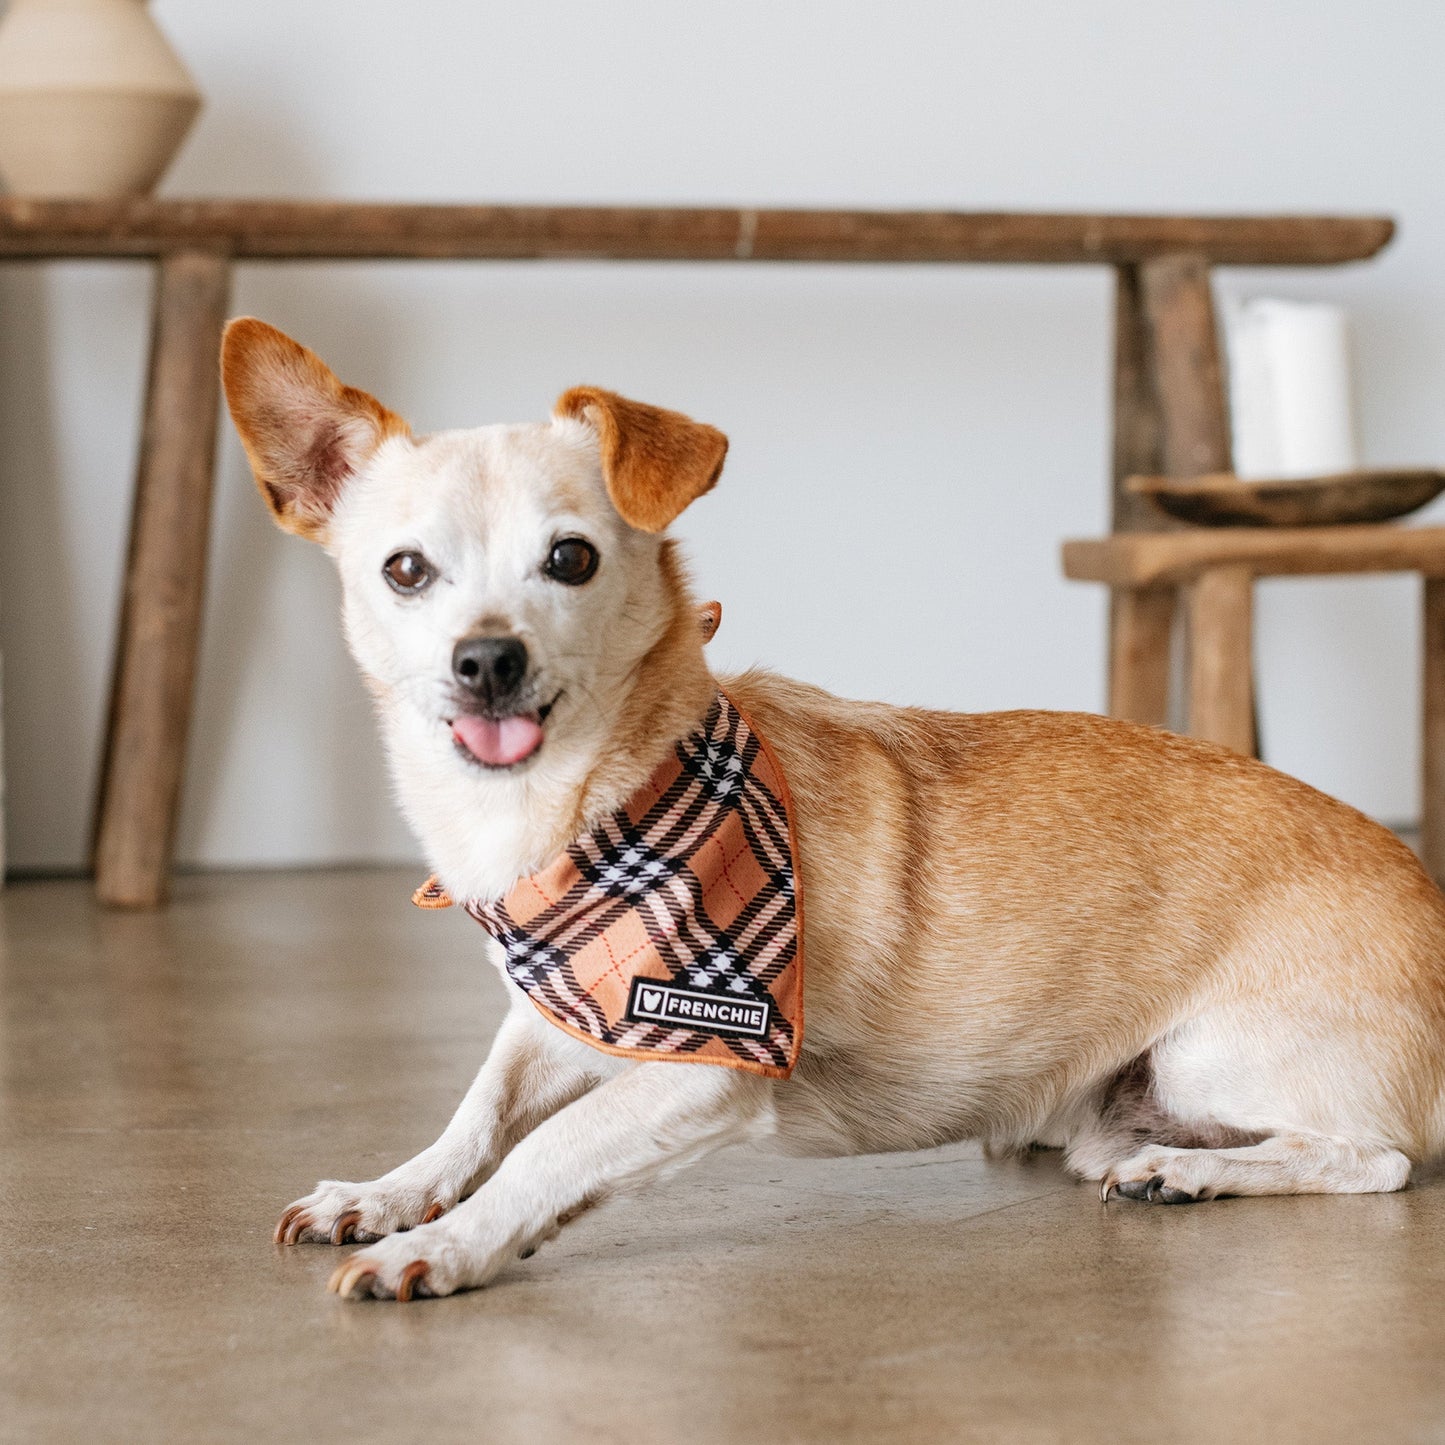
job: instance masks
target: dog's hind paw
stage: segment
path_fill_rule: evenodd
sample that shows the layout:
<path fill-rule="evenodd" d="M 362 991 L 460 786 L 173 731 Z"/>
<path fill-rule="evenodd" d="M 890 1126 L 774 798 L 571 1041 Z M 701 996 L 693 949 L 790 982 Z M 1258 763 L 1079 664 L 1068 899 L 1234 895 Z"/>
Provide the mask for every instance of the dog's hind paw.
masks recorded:
<path fill-rule="evenodd" d="M 1100 1193 L 1102 1201 L 1118 1198 L 1153 1204 L 1186 1204 L 1209 1201 L 1228 1191 L 1215 1164 L 1221 1154 L 1217 1151 L 1150 1146 L 1113 1165 L 1101 1178 Z"/>
<path fill-rule="evenodd" d="M 1101 1182 L 1101 1200 L 1106 1203 L 1113 1196 L 1143 1202 L 1173 1205 L 1200 1202 L 1201 1196 L 1167 1184 L 1163 1175 L 1155 1174 L 1148 1178 L 1119 1180 L 1113 1175 L 1106 1176 Z"/>

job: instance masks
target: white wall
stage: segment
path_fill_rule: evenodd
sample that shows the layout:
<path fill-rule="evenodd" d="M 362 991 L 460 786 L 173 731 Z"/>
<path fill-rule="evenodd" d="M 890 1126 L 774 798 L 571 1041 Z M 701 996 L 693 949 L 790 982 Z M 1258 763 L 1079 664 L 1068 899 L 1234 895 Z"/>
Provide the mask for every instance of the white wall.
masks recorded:
<path fill-rule="evenodd" d="M 1364 447 L 1371 461 L 1445 461 L 1445 195 L 1440 184 L 1445 9 L 1432 1 L 1048 0 L 1004 6 L 941 0 L 778 0 L 384 4 L 377 0 L 255 0 L 241 7 L 159 0 L 153 7 L 210 97 L 166 191 L 415 199 L 1223 211 L 1384 210 L 1401 217 L 1401 237 L 1379 263 L 1334 271 L 1226 275 L 1226 288 L 1343 300 L 1355 315 Z M 966 708 L 1101 704 L 1103 597 L 1059 580 L 1057 539 L 1105 525 L 1109 292 L 1106 274 L 1089 270 L 372 264 L 241 270 L 234 304 L 291 330 L 424 429 L 545 415 L 556 392 L 584 379 L 689 410 L 726 428 L 734 442 L 725 483 L 683 522 L 702 588 L 727 606 L 715 653 L 724 665 L 761 660 L 851 694 Z M 83 858 L 111 650 L 143 364 L 148 279 L 140 266 L 0 267 L 0 609 L 12 864 L 73 866 Z M 269 529 L 228 428 L 223 441 L 209 613 L 180 851 L 188 862 L 235 864 L 406 857 L 412 845 L 391 813 L 366 703 L 339 644 L 334 587 L 324 556 Z M 1270 584 L 1260 617 L 1263 727 L 1271 760 L 1391 821 L 1416 815 L 1416 618 L 1408 582 Z"/>

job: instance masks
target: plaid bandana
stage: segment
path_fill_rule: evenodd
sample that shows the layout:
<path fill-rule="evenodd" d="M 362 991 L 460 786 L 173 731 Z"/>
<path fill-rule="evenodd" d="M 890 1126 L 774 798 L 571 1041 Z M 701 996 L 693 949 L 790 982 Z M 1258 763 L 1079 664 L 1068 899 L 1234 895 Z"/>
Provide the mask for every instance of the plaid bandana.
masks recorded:
<path fill-rule="evenodd" d="M 467 901 L 464 908 L 504 947 L 506 972 L 550 1022 L 605 1052 L 640 1059 L 710 1063 L 786 1078 L 796 1063 L 803 1027 L 802 901 L 785 779 L 769 746 L 728 696 L 719 691 L 700 730 L 685 738 L 639 793 L 539 872 L 521 880 L 498 902 Z M 421 907 L 450 907 L 451 901 L 433 877 L 412 898 Z"/>

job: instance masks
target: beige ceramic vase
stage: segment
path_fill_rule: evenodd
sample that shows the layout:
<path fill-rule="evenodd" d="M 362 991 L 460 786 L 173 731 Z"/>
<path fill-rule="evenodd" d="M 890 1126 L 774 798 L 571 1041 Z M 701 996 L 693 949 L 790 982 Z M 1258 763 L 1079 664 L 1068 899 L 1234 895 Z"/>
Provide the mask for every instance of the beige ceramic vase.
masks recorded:
<path fill-rule="evenodd" d="M 178 149 L 200 108 L 201 98 L 193 80 L 144 6 L 146 0 L 13 0 L 0 26 L 0 172 L 12 193 L 32 197 L 100 198 L 144 194 L 155 185 Z"/>

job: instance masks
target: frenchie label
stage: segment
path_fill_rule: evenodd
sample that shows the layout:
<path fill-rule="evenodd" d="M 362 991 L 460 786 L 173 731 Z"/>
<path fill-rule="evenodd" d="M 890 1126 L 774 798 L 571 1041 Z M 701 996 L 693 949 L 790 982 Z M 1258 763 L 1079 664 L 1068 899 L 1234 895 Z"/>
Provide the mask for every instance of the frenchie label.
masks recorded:
<path fill-rule="evenodd" d="M 722 1034 L 737 1034 L 762 1038 L 769 1035 L 771 1000 L 685 988 L 659 980 L 635 977 L 632 981 L 626 1016 L 633 1021 L 642 1021 Z"/>

